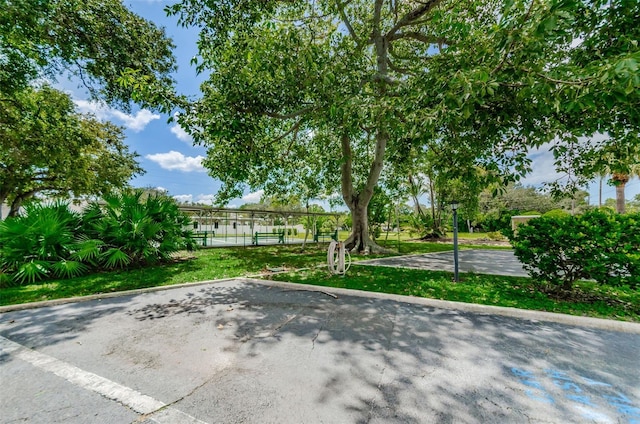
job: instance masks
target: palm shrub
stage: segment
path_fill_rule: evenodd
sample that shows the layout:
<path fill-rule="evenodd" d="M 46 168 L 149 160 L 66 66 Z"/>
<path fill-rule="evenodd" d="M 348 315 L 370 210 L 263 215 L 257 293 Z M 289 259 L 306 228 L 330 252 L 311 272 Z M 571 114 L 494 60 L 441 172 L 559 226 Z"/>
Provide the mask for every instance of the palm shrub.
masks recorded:
<path fill-rule="evenodd" d="M 68 209 L 68 204 L 63 202 L 57 202 L 46 204 L 40 204 L 36 203 L 26 206 L 23 214 L 0 221 L 0 279 L 5 285 L 13 283 L 32 283 L 51 276 L 64 277 L 71 277 L 79 275 L 87 271 L 88 267 L 82 263 L 81 255 L 87 251 L 87 239 L 76 237 L 80 226 L 80 215 Z"/>
<path fill-rule="evenodd" d="M 147 195 L 141 190 L 116 193 L 105 197 L 103 204 L 93 202 L 85 211 L 82 218 L 84 231 L 90 239 L 100 239 L 103 243 L 99 261 L 106 268 L 123 268 L 129 265 L 139 265 L 150 264 L 168 260 L 174 252 L 185 249 L 193 249 L 195 245 L 190 228 L 191 219 L 181 212 L 173 199 L 162 195 Z"/>

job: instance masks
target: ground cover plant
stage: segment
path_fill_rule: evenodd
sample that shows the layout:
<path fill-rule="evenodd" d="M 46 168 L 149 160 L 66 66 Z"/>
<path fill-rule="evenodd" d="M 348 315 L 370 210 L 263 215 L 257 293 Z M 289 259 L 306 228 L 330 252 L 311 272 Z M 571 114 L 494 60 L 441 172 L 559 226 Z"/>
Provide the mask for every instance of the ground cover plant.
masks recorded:
<path fill-rule="evenodd" d="M 513 277 L 473 274 L 463 274 L 460 283 L 452 284 L 452 274 L 448 272 L 359 265 L 353 265 L 346 276 L 331 275 L 325 268 L 317 268 L 268 276 L 273 280 L 305 284 L 405 295 L 488 305 L 512 307 L 569 314 L 640 322 L 640 292 L 625 288 L 605 286 L 592 282 L 580 281 L 575 283 L 573 295 L 569 298 L 556 298 L 539 291 L 534 280 L 524 277 Z"/>

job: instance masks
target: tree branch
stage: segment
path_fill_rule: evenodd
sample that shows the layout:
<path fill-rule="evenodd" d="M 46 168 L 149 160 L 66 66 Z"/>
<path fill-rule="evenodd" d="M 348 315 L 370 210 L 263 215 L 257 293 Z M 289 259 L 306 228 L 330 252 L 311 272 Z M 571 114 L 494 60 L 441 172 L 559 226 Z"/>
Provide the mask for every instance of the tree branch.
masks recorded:
<path fill-rule="evenodd" d="M 415 76 L 416 74 L 410 70 L 406 68 L 404 68 L 394 65 L 392 61 L 388 58 L 387 57 L 387 62 L 389 66 L 390 69 L 398 73 Z"/>
<path fill-rule="evenodd" d="M 441 37 L 436 37 L 428 36 L 416 31 L 411 31 L 407 32 L 402 32 L 396 33 L 387 38 L 391 41 L 403 39 L 413 39 L 421 42 L 427 44 L 444 44 L 451 45 L 451 41 Z"/>
<path fill-rule="evenodd" d="M 283 139 L 292 134 L 297 132 L 301 125 L 303 121 L 302 117 L 288 130 L 283 134 L 271 140 L 269 140 L 268 144 L 272 144 L 282 140 Z"/>
<path fill-rule="evenodd" d="M 550 77 L 540 72 L 530 70 L 526 68 L 519 68 L 523 71 L 527 73 L 533 74 L 545 80 L 553 83 L 558 84 L 577 86 L 583 86 L 587 84 L 591 81 L 596 79 L 592 77 L 590 78 L 586 78 L 573 81 L 567 80 L 561 80 Z"/>
<path fill-rule="evenodd" d="M 516 40 L 514 37 L 510 43 L 502 58 L 500 62 L 490 73 L 493 74 L 500 70 L 503 66 L 512 50 L 515 44 Z M 537 0 L 532 0 L 527 11 L 524 16 L 522 21 L 522 25 L 528 20 L 532 12 L 533 6 Z M 513 32 L 513 29 L 509 34 L 510 36 Z"/>
<path fill-rule="evenodd" d="M 284 120 L 293 118 L 298 117 L 302 115 L 315 109 L 315 107 L 313 106 L 308 106 L 296 111 L 286 114 L 282 114 L 274 112 L 264 112 L 264 115 L 273 118 L 280 119 Z"/>
<path fill-rule="evenodd" d="M 343 199 L 348 206 L 353 204 L 354 200 L 352 174 L 352 153 L 350 140 L 348 135 L 344 134 L 341 137 L 342 164 L 341 162 L 341 188 Z"/>
<path fill-rule="evenodd" d="M 350 35 L 354 40 L 359 47 L 363 45 L 363 41 L 357 35 L 351 24 L 349 19 L 346 14 L 344 7 L 348 5 L 352 1 L 350 0 L 344 2 L 337 5 L 342 21 L 346 27 Z"/>
<path fill-rule="evenodd" d="M 385 37 L 389 38 L 394 36 L 400 28 L 412 24 L 420 18 L 429 12 L 434 8 L 441 3 L 442 0 L 430 0 L 424 3 L 419 7 L 409 12 L 402 17 L 387 33 Z"/>
<path fill-rule="evenodd" d="M 369 42 L 374 44 L 377 39 L 381 36 L 380 28 L 381 14 L 382 5 L 384 0 L 376 0 L 374 7 L 374 13 L 372 27 L 372 31 Z"/>
<path fill-rule="evenodd" d="M 366 184 L 358 199 L 360 204 L 368 204 L 373 195 L 374 189 L 378 181 L 383 168 L 383 161 L 387 143 L 389 136 L 387 132 L 383 130 L 378 130 L 376 134 L 376 142 L 373 162 L 372 162 Z"/>

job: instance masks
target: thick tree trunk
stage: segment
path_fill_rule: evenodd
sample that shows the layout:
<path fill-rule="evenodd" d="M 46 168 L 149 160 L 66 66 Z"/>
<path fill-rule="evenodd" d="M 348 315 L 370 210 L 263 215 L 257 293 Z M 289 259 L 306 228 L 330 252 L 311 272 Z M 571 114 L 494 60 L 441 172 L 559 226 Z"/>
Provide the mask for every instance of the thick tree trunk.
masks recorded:
<path fill-rule="evenodd" d="M 352 222 L 352 229 L 351 233 L 345 242 L 345 245 L 348 250 L 355 251 L 362 253 L 367 253 L 371 251 L 371 246 L 376 243 L 369 237 L 368 224 L 367 207 L 362 207 L 354 202 L 355 203 L 349 206 L 351 212 Z"/>
<path fill-rule="evenodd" d="M 341 135 L 341 148 L 343 156 L 341 167 L 341 185 L 343 199 L 351 212 L 353 225 L 352 232 L 345 242 L 345 248 L 360 253 L 388 251 L 378 245 L 369 237 L 367 209 L 383 168 L 383 162 L 387 143 L 389 139 L 389 132 L 382 126 L 376 126 L 374 158 L 370 166 L 366 182 L 360 191 L 356 191 L 353 185 L 352 172 L 353 153 L 351 147 L 351 141 L 347 133 Z M 376 72 L 373 76 L 375 89 L 380 98 L 385 98 L 389 82 L 388 69 L 389 60 L 388 56 L 390 39 L 400 29 L 401 25 L 391 29 L 383 36 L 382 17 L 383 0 L 375 0 L 371 34 L 370 39 L 374 47 L 376 55 Z M 429 9 L 425 8 L 417 11 L 406 18 L 407 23 L 418 18 Z"/>
<path fill-rule="evenodd" d="M 10 217 L 16 217 L 23 203 L 31 198 L 36 194 L 42 190 L 40 189 L 36 190 L 32 190 L 16 195 L 11 204 L 9 212 L 7 216 Z"/>
<path fill-rule="evenodd" d="M 23 198 L 19 196 L 14 199 L 14 200 L 10 206 L 10 209 L 8 214 L 7 217 L 13 217 L 17 216 L 21 206 L 22 206 Z"/>
<path fill-rule="evenodd" d="M 359 253 L 380 252 L 390 252 L 377 244 L 369 237 L 367 207 L 373 195 L 374 188 L 378 181 L 383 165 L 383 158 L 386 147 L 388 136 L 385 132 L 380 131 L 376 135 L 375 157 L 370 168 L 366 184 L 361 192 L 354 191 L 352 175 L 352 151 L 349 136 L 345 134 L 341 139 L 341 144 L 343 156 L 343 161 L 341 167 L 341 184 L 343 200 L 351 212 L 352 222 L 352 232 L 345 242 L 345 246 L 348 250 Z"/>

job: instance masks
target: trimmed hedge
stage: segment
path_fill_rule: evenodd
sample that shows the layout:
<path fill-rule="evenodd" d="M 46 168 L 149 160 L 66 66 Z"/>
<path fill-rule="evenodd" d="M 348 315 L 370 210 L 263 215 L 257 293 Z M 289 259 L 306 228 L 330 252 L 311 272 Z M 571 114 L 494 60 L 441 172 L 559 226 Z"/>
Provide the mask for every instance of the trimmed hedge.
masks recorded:
<path fill-rule="evenodd" d="M 520 260 L 532 278 L 541 280 L 563 290 L 571 290 L 574 282 L 580 279 L 592 279 L 601 284 L 616 286 L 629 286 L 636 289 L 640 287 L 640 213 L 622 215 L 606 210 L 593 210 L 577 216 L 555 214 L 533 219 L 518 227 L 517 231 L 508 233 L 516 255 Z"/>

